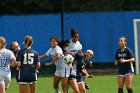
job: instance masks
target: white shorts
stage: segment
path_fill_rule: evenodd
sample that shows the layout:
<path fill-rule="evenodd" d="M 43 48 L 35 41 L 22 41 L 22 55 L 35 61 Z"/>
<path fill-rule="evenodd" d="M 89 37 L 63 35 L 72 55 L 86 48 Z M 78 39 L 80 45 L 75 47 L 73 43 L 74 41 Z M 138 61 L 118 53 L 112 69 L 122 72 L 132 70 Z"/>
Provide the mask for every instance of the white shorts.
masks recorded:
<path fill-rule="evenodd" d="M 4 84 L 5 82 L 5 88 L 8 88 L 9 86 L 11 81 L 11 77 L 8 77 L 0 76 L 0 84 Z"/>
<path fill-rule="evenodd" d="M 70 71 L 68 67 L 64 67 L 64 69 L 56 69 L 55 74 L 56 76 L 61 77 L 69 77 L 70 75 Z"/>

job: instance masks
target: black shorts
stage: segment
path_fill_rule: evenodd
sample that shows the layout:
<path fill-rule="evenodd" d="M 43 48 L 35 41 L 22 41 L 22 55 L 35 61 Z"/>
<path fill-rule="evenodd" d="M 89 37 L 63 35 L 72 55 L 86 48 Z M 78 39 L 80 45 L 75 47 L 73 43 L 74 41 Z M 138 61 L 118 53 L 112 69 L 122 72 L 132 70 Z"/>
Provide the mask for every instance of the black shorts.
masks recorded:
<path fill-rule="evenodd" d="M 71 80 L 76 80 L 76 75 L 72 74 L 71 73 L 68 79 Z"/>
<path fill-rule="evenodd" d="M 76 80 L 78 84 L 81 83 L 83 83 L 83 79 L 81 75 L 80 76 L 76 76 Z"/>
<path fill-rule="evenodd" d="M 37 82 L 37 73 L 28 74 L 24 74 L 19 71 L 18 74 L 17 80 L 18 84 L 32 84 Z"/>
<path fill-rule="evenodd" d="M 119 70 L 118 72 L 118 76 L 120 76 L 124 77 L 128 75 L 134 75 L 134 71 L 130 69 L 131 70 L 122 71 L 124 70 Z"/>

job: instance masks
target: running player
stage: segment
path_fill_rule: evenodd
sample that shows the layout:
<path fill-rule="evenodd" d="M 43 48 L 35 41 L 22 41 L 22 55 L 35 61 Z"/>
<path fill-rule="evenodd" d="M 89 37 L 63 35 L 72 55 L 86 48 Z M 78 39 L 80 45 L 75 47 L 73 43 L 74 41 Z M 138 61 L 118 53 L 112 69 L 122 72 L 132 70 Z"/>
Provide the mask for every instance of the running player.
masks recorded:
<path fill-rule="evenodd" d="M 16 59 L 12 51 L 9 50 L 5 48 L 6 46 L 6 41 L 4 37 L 0 36 L 0 93 L 6 93 L 6 89 L 9 87 L 11 79 L 11 76 L 10 65 L 14 67 L 15 65 L 16 67 Z M 12 64 L 11 62 L 12 60 Z"/>
<path fill-rule="evenodd" d="M 47 63 L 46 62 L 46 66 L 48 66 L 54 63 L 55 63 L 56 67 L 56 69 L 54 77 L 53 86 L 55 90 L 56 93 L 60 93 L 58 85 L 59 85 L 60 79 L 62 82 L 62 87 L 63 93 L 68 93 L 67 86 L 68 79 L 70 72 L 70 71 L 67 64 L 65 64 L 63 60 L 63 55 L 64 57 L 62 49 L 58 46 L 59 40 L 57 37 L 52 37 L 51 39 L 50 37 L 50 42 L 51 48 L 44 54 L 40 56 L 40 58 L 44 58 L 48 56 L 51 56 L 53 58 L 51 62 Z"/>
<path fill-rule="evenodd" d="M 115 65 L 118 65 L 118 84 L 119 90 L 118 88 L 118 93 L 124 93 L 123 90 L 124 84 L 125 84 L 128 91 L 128 93 L 133 93 L 132 86 L 131 88 L 133 77 L 134 71 L 133 66 L 132 62 L 133 63 L 135 59 L 134 60 L 134 56 L 131 50 L 132 49 L 130 49 L 125 45 L 127 44 L 126 39 L 125 37 L 120 37 L 119 39 L 119 43 L 118 41 L 120 48 L 116 51 L 116 55 L 115 56 L 116 60 Z"/>
<path fill-rule="evenodd" d="M 32 47 L 33 39 L 31 36 L 26 36 L 23 43 L 25 44 L 25 48 L 20 50 L 19 51 L 17 55 L 17 70 L 19 70 L 18 79 L 19 89 L 19 93 L 36 93 L 36 89 L 37 77 L 38 70 L 40 67 L 40 60 L 37 52 L 30 47 Z M 30 92 L 26 92 L 28 91 L 29 88 L 30 90 Z"/>
<path fill-rule="evenodd" d="M 80 92 L 82 93 L 86 93 L 86 90 L 85 85 L 83 80 L 83 76 L 91 78 L 93 78 L 93 76 L 88 74 L 88 73 L 85 67 L 86 67 L 86 62 L 91 60 L 88 59 L 92 59 L 91 58 L 93 55 L 93 51 L 92 50 L 88 50 L 83 54 L 77 54 L 79 53 L 72 55 L 75 56 L 76 68 L 76 78 Z"/>

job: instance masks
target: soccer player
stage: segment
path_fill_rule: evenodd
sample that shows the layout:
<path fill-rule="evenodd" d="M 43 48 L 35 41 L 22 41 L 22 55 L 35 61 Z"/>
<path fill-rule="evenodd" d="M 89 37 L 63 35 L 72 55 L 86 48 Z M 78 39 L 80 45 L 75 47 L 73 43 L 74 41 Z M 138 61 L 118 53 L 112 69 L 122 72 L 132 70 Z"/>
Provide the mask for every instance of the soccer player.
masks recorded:
<path fill-rule="evenodd" d="M 0 93 L 6 93 L 6 89 L 9 87 L 11 79 L 11 75 L 10 66 L 14 66 L 12 67 L 16 66 L 16 59 L 12 51 L 9 50 L 5 48 L 6 46 L 6 41 L 4 37 L 0 36 Z"/>
<path fill-rule="evenodd" d="M 10 45 L 9 49 L 14 53 L 15 57 L 17 57 L 17 54 L 20 49 L 20 46 L 17 41 L 13 41 Z M 16 80 L 18 83 L 18 75 L 19 73 L 17 72 L 20 72 L 15 69 L 17 68 L 15 67 L 13 68 L 12 66 L 11 71 L 15 71 L 16 70 Z M 29 87 L 25 90 L 29 90 L 25 92 L 29 93 L 30 90 Z"/>
<path fill-rule="evenodd" d="M 20 49 L 20 46 L 17 41 L 15 41 L 10 44 L 10 48 L 9 49 L 13 52 L 16 57 L 17 57 L 17 53 Z"/>
<path fill-rule="evenodd" d="M 86 90 L 85 85 L 83 80 L 83 76 L 91 78 L 93 78 L 93 76 L 88 74 L 87 70 L 86 69 L 86 62 L 89 61 L 90 61 L 90 60 L 93 55 L 93 51 L 92 50 L 88 50 L 83 54 L 79 54 L 79 53 L 72 55 L 75 56 L 76 68 L 76 80 L 78 84 L 79 89 L 81 93 L 86 93 Z"/>
<path fill-rule="evenodd" d="M 38 70 L 40 67 L 40 61 L 39 56 L 37 52 L 31 48 L 33 43 L 33 39 L 32 36 L 26 36 L 23 43 L 25 44 L 25 48 L 20 50 L 19 51 L 17 55 L 17 70 L 19 70 L 18 76 L 19 92 L 20 93 L 36 93 L 36 89 L 37 77 Z M 26 92 L 29 91 L 28 88 L 29 90 L 30 88 L 30 92 Z"/>
<path fill-rule="evenodd" d="M 116 51 L 116 55 L 115 56 L 116 60 L 115 65 L 118 65 L 118 84 L 119 90 L 118 88 L 118 93 L 124 93 L 123 90 L 124 84 L 125 84 L 128 91 L 128 93 L 133 93 L 132 87 L 132 83 L 134 71 L 133 64 L 131 63 L 133 63 L 135 59 L 134 60 L 134 56 L 130 48 L 128 48 L 126 44 L 127 44 L 126 39 L 125 37 L 120 37 L 119 40 L 118 45 L 119 43 L 120 48 Z"/>
<path fill-rule="evenodd" d="M 56 69 L 54 77 L 53 86 L 55 90 L 55 93 L 60 93 L 58 85 L 59 85 L 60 79 L 62 82 L 62 87 L 63 93 L 68 93 L 67 86 L 68 79 L 70 72 L 68 65 L 64 63 L 63 58 L 64 54 L 63 56 L 63 52 L 62 49 L 58 46 L 59 40 L 57 37 L 52 37 L 51 39 L 50 37 L 50 42 L 51 48 L 44 54 L 40 56 L 40 58 L 44 58 L 48 56 L 51 56 L 52 57 L 52 61 L 48 63 L 45 63 L 46 66 L 48 66 L 54 63 L 55 63 L 56 67 Z"/>
<path fill-rule="evenodd" d="M 69 40 L 69 44 L 66 48 L 65 46 L 65 54 L 72 54 L 70 55 L 78 53 L 82 54 L 82 46 L 80 42 L 78 41 L 79 37 L 79 35 L 78 31 L 74 28 L 72 28 L 71 31 L 71 39 Z M 74 93 L 78 93 L 79 90 L 78 85 L 76 81 L 76 67 L 75 62 L 71 63 L 73 64 L 69 64 L 70 67 L 72 65 L 72 69 L 70 71 L 70 75 L 68 83 L 69 83 L 69 84 L 72 88 Z"/>

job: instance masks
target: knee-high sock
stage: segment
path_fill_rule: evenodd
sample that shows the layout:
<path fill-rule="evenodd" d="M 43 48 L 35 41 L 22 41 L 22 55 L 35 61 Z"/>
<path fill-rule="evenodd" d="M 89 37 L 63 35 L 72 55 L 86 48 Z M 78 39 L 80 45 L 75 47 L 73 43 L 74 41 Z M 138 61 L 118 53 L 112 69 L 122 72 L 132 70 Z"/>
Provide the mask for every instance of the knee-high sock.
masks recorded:
<path fill-rule="evenodd" d="M 133 93 L 133 90 L 131 89 L 127 89 L 128 93 Z"/>
<path fill-rule="evenodd" d="M 118 91 L 118 93 L 124 93 L 122 88 L 119 88 Z"/>

